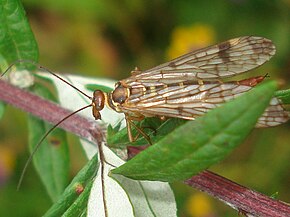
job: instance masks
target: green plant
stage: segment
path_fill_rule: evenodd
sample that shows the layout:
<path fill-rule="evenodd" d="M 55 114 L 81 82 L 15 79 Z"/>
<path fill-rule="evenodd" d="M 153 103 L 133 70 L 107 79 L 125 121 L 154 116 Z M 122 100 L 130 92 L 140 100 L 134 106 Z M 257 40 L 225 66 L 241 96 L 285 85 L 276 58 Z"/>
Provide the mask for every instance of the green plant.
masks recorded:
<path fill-rule="evenodd" d="M 105 146 L 103 142 L 104 138 L 99 125 L 92 124 L 89 120 L 77 116 L 67 120 L 62 127 L 84 138 L 82 142 L 84 149 L 98 151 L 98 156 L 91 153 L 91 160 L 64 191 L 67 182 L 68 164 L 67 150 L 63 133 L 57 131 L 49 137 L 47 143 L 43 144 L 35 159 L 34 163 L 51 198 L 55 203 L 45 216 L 68 216 L 89 213 L 102 212 L 106 215 L 121 211 L 112 206 L 112 201 L 122 207 L 122 216 L 139 215 L 143 212 L 158 216 L 167 216 L 176 212 L 175 202 L 171 190 L 166 183 L 142 181 L 140 180 L 160 181 L 169 182 L 186 180 L 185 183 L 208 192 L 218 198 L 225 200 L 224 194 L 213 189 L 213 183 L 208 183 L 206 187 L 193 184 L 197 177 L 205 181 L 209 173 L 205 172 L 193 177 L 210 166 L 220 161 L 224 158 L 245 139 L 268 104 L 276 89 L 276 84 L 272 82 L 266 82 L 254 90 L 210 112 L 206 115 L 191 122 L 185 122 L 177 120 L 169 120 L 160 124 L 154 119 L 151 124 L 157 124 L 160 137 L 153 146 L 139 154 L 126 164 Z M 18 1 L 12 1 L 8 3 L 3 1 L 1 5 L 1 33 L 5 42 L 0 48 L 1 56 L 1 69 L 5 70 L 10 62 L 20 59 L 28 59 L 37 61 L 38 52 L 35 40 L 25 17 L 23 8 Z M 37 116 L 54 124 L 69 112 L 46 101 L 33 96 L 27 92 L 13 87 L 1 81 L 1 100 L 25 110 L 31 114 Z M 69 95 L 69 101 L 64 100 L 68 95 L 63 91 L 65 84 L 49 75 L 41 74 L 40 77 L 49 77 L 57 87 L 61 104 L 73 109 L 89 102 L 77 93 Z M 125 131 L 117 132 L 121 126 L 109 127 L 108 145 L 113 145 L 125 152 L 124 144 L 128 143 Z M 30 144 L 36 144 L 49 127 L 43 122 L 30 117 Z M 250 213 L 259 214 L 261 203 L 257 202 L 255 206 L 245 208 L 241 202 L 233 205 L 236 209 Z M 44 97 L 51 94 L 39 84 L 34 84 L 30 90 Z M 80 82 L 80 77 L 68 76 L 69 80 L 74 84 L 86 88 L 93 80 Z M 112 117 L 111 113 L 104 116 L 103 120 L 116 125 L 116 121 L 120 120 L 120 116 Z M 276 96 L 280 96 L 285 103 L 289 101 L 289 90 L 282 92 L 276 92 Z M 157 197 L 160 201 L 167 198 L 167 203 L 161 205 L 157 203 L 152 206 Z M 98 78 L 99 86 L 110 86 L 111 84 L 107 82 L 100 83 Z M 142 138 L 135 145 L 145 144 Z M 161 189 L 153 194 L 151 190 L 156 188 Z M 23 68 L 25 64 L 17 66 L 18 70 Z M 232 198 L 227 202 L 233 204 L 234 194 Z M 217 180 L 217 176 L 211 175 L 212 180 Z M 283 208 L 283 204 L 276 201 L 279 206 Z M 115 169 L 111 170 L 114 166 L 121 166 Z M 124 178 L 121 174 L 132 179 Z M 19 28 L 25 32 L 18 32 Z M 140 202 L 142 206 L 136 207 Z M 240 187 L 246 193 L 245 188 Z M 134 197 L 138 193 L 139 198 Z M 227 187 L 234 185 L 230 183 Z M 15 103 L 15 96 L 18 97 Z M 39 111 L 40 106 L 43 111 Z"/>

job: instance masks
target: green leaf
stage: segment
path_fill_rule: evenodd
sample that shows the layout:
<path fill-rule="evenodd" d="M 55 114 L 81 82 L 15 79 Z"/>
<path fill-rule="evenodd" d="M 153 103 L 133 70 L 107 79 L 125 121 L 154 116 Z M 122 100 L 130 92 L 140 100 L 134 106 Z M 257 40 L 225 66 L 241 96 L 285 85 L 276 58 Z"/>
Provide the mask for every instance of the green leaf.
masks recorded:
<path fill-rule="evenodd" d="M 0 65 L 2 70 L 6 70 L 9 64 L 10 64 L 17 60 L 28 60 L 37 62 L 38 58 L 38 47 L 25 14 L 24 8 L 19 0 L 1 0 L 0 9 L 0 60 Z M 69 164 L 68 149 L 65 139 L 65 133 L 58 129 L 48 136 L 48 138 L 41 147 L 36 154 L 33 160 L 35 166 L 49 194 L 53 201 L 57 199 L 63 191 L 68 181 Z M 34 117 L 30 117 L 28 122 L 30 131 L 29 133 L 30 149 L 34 147 L 45 133 L 51 126 Z M 19 68 L 32 69 L 36 67 L 23 62 L 15 65 Z M 48 93 L 48 90 L 42 91 L 39 87 L 35 87 L 36 92 Z"/>
<path fill-rule="evenodd" d="M 92 178 L 85 188 L 84 191 L 67 210 L 62 216 L 64 217 L 79 216 L 83 214 L 81 213 L 86 213 L 87 206 L 89 197 L 91 192 L 91 189 L 94 183 Z"/>
<path fill-rule="evenodd" d="M 54 129 L 43 142 L 33 158 L 33 162 L 36 169 L 40 177 L 46 188 L 48 193 L 52 200 L 52 201 L 56 201 L 63 192 L 68 183 L 69 173 L 69 156 L 68 145 L 66 141 L 66 135 L 64 130 L 58 129 Z M 28 121 L 29 131 L 29 143 L 30 149 L 31 151 L 44 135 L 52 126 L 52 125 L 46 123 L 33 116 L 29 115 Z M 33 90 L 35 93 L 51 100 L 54 100 L 48 89 L 46 89 L 42 86 L 34 85 Z M 58 117 L 61 119 L 64 117 Z"/>
<path fill-rule="evenodd" d="M 281 101 L 282 99 L 283 104 L 290 104 L 290 89 L 286 89 L 288 90 L 280 90 L 275 92 L 275 96 L 279 98 Z"/>
<path fill-rule="evenodd" d="M 174 118 L 169 119 L 165 121 L 161 121 L 160 118 L 145 118 L 139 125 L 150 138 L 153 145 L 154 144 L 171 132 L 177 127 L 187 122 L 186 120 Z M 136 141 L 132 142 L 130 142 L 128 138 L 127 129 L 125 128 L 119 131 L 119 128 L 115 129 L 113 129 L 110 125 L 107 130 L 107 142 L 110 148 L 111 147 L 119 147 L 131 145 L 129 146 L 135 146 L 148 145 L 148 142 L 143 136 L 139 136 Z M 137 135 L 138 133 L 134 127 L 133 126 L 132 131 L 133 135 Z"/>
<path fill-rule="evenodd" d="M 55 216 L 77 216 L 81 213 L 86 209 L 87 202 L 94 179 L 92 178 L 95 176 L 99 166 L 97 154 L 82 168 L 82 169 L 75 177 L 59 199 L 45 214 L 44 216 L 48 217 Z M 83 192 L 80 194 L 77 193 L 77 191 L 80 187 L 83 188 Z"/>
<path fill-rule="evenodd" d="M 2 103 L 0 100 L 0 119 L 3 117 L 5 109 L 5 105 L 3 101 Z"/>
<path fill-rule="evenodd" d="M 277 85 L 273 82 L 267 82 L 257 87 L 251 91 L 224 105 L 211 111 L 206 115 L 196 119 L 195 121 L 190 121 L 180 126 L 157 143 L 139 154 L 122 166 L 113 170 L 112 173 L 123 175 L 133 179 L 166 181 L 170 182 L 180 180 L 184 180 L 191 177 L 199 172 L 220 161 L 224 158 L 236 147 L 243 141 L 254 126 L 265 109 L 274 93 Z"/>
<path fill-rule="evenodd" d="M 87 84 L 86 83 L 85 88 L 92 91 L 98 90 L 102 90 L 102 91 L 107 93 L 113 91 L 113 89 L 107 86 L 94 84 Z"/>
<path fill-rule="evenodd" d="M 28 21 L 25 15 L 26 14 L 20 0 L 0 0 L 0 62 L 0 66 L 3 71 L 13 62 L 20 59 L 25 60 L 38 61 L 38 47 Z"/>

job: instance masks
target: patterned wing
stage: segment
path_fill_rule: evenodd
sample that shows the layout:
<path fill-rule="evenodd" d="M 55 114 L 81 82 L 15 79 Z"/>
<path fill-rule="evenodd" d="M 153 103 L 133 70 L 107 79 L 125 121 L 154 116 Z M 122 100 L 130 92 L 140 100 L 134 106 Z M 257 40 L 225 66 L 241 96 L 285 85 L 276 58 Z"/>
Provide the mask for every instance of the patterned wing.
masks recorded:
<path fill-rule="evenodd" d="M 290 115 L 289 112 L 284 109 L 281 102 L 278 98 L 274 97 L 270 102 L 270 104 L 263 114 L 259 119 L 257 123 L 256 127 L 271 127 L 279 125 L 286 122 L 290 119 Z"/>
<path fill-rule="evenodd" d="M 136 92 L 136 94 L 131 94 L 125 103 L 121 105 L 121 110 L 126 113 L 134 112 L 142 114 L 146 116 L 160 116 L 173 117 L 193 120 L 197 116 L 201 115 L 223 103 L 230 100 L 252 88 L 252 86 L 240 85 L 236 82 L 219 83 L 215 82 L 209 82 L 209 81 L 201 85 L 197 82 L 193 82 L 190 84 L 180 83 L 169 85 L 146 88 L 146 92 L 144 93 Z"/>
<path fill-rule="evenodd" d="M 131 95 L 125 103 L 120 106 L 121 110 L 129 115 L 133 113 L 141 114 L 145 116 L 158 116 L 173 117 L 191 120 L 193 120 L 198 116 L 203 115 L 211 109 L 215 108 L 228 101 L 235 98 L 251 89 L 253 86 L 242 85 L 237 82 L 230 82 L 222 83 L 210 82 L 208 81 L 201 85 L 197 83 L 187 84 L 178 84 L 155 87 L 156 88 L 148 87 L 145 93 L 135 92 L 137 93 Z M 289 114 L 283 108 L 280 102 L 277 98 L 273 98 L 270 105 L 258 122 L 257 127 L 265 127 L 278 125 L 285 122 L 289 119 Z"/>
<path fill-rule="evenodd" d="M 131 86 L 140 83 L 147 85 L 152 85 L 155 81 L 155 85 L 160 85 L 199 79 L 208 80 L 229 77 L 251 70 L 261 65 L 270 59 L 275 53 L 275 47 L 271 41 L 262 37 L 247 36 L 243 37 L 232 39 L 219 44 L 202 49 L 186 54 L 171 61 L 142 72 L 141 71 L 133 73 L 131 77 L 122 81 Z"/>

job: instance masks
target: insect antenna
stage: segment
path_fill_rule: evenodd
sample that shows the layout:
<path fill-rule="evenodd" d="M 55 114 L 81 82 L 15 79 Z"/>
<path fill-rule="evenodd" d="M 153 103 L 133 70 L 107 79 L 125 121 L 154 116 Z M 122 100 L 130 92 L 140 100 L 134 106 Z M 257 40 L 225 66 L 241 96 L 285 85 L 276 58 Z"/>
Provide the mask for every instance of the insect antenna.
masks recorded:
<path fill-rule="evenodd" d="M 1 75 L 2 78 L 12 67 L 18 63 L 29 63 L 39 68 L 39 69 L 51 74 L 59 79 L 63 82 L 70 86 L 91 100 L 92 100 L 92 97 L 88 95 L 81 90 L 70 83 L 55 73 L 51 71 L 43 66 L 33 61 L 29 60 L 21 59 L 23 60 L 17 60 L 15 61 L 11 64 L 9 66 Z"/>
<path fill-rule="evenodd" d="M 58 122 L 45 133 L 36 145 L 30 155 L 26 162 L 21 174 L 17 187 L 17 189 L 18 191 L 20 187 L 27 169 L 33 158 L 33 157 L 46 137 L 57 127 L 63 122 L 72 116 L 81 111 L 92 106 L 92 104 L 90 104 L 75 111 L 65 117 Z"/>
<path fill-rule="evenodd" d="M 86 106 L 79 109 L 75 111 L 63 118 L 45 133 L 36 145 L 32 151 L 27 161 L 26 162 L 21 174 L 17 187 L 17 191 L 20 187 L 27 169 L 33 158 L 33 157 L 46 137 L 56 128 L 63 122 L 75 114 L 83 110 L 92 106 L 94 105 L 90 104 Z M 54 76 L 62 81 L 79 92 L 83 95 L 91 100 L 93 99 L 93 98 L 85 93 L 81 90 L 70 83 L 55 73 L 35 62 L 31 60 L 20 59 L 22 60 L 17 60 L 10 64 L 8 68 L 2 73 L 0 77 L 2 77 L 8 72 L 9 72 L 12 67 L 18 63 L 29 63 L 35 66 L 41 70 L 46 72 Z"/>

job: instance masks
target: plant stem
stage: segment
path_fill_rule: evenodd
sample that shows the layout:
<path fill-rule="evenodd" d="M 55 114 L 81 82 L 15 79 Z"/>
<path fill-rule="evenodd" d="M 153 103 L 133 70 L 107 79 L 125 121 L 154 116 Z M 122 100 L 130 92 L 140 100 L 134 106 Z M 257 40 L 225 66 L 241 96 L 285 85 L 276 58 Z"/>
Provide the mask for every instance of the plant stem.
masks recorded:
<path fill-rule="evenodd" d="M 184 181 L 184 183 L 201 191 L 203 191 L 222 201 L 233 208 L 246 215 L 263 216 L 290 216 L 290 206 L 278 200 L 273 199 L 260 193 L 251 190 L 216 174 L 208 171 L 204 171 L 188 180 Z M 59 120 L 68 115 L 72 113 L 56 104 L 41 98 L 29 92 L 11 85 L 0 79 L 0 100 L 31 114 L 51 123 L 56 124 Z M 59 127 L 76 135 L 96 143 L 103 140 L 102 133 L 102 129 L 96 122 L 76 114 L 62 123 Z"/>
<path fill-rule="evenodd" d="M 287 204 L 269 197 L 240 185 L 225 178 L 209 171 L 204 171 L 199 174 L 183 182 L 184 183 L 201 191 L 205 192 L 214 197 L 225 203 L 235 209 L 239 211 L 239 213 L 246 215 L 257 216 L 272 216 L 270 217 L 279 216 L 290 216 L 290 206 Z"/>
<path fill-rule="evenodd" d="M 55 124 L 65 117 L 71 114 L 72 112 L 50 101 L 44 99 L 25 90 L 13 86 L 2 80 L 0 80 L 0 100 L 20 109 L 52 124 Z M 95 121 L 91 120 L 79 115 L 74 115 L 65 121 L 60 124 L 59 127 L 76 135 L 85 138 L 90 141 L 94 142 L 102 140 L 102 129 Z"/>

